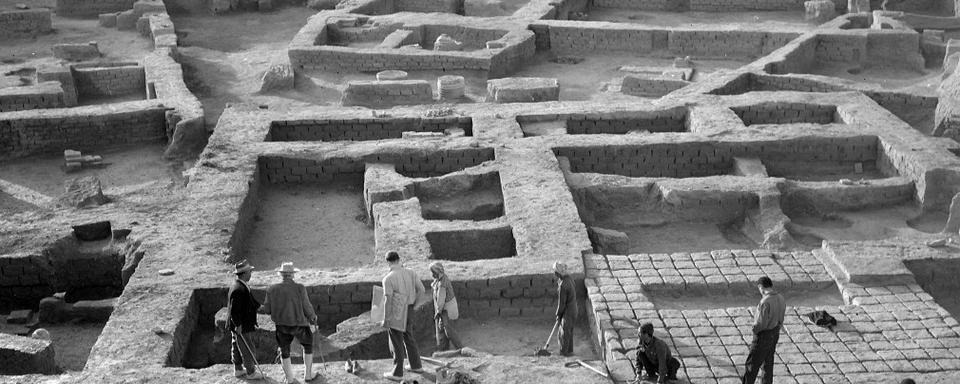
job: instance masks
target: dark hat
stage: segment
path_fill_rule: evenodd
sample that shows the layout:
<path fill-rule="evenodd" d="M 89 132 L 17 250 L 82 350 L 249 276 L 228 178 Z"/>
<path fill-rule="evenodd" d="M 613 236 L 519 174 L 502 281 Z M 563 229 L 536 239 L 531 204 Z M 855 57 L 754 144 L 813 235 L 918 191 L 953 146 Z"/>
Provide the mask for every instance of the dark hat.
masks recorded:
<path fill-rule="evenodd" d="M 246 261 L 248 260 L 243 260 L 235 264 L 235 274 L 240 274 L 244 272 L 250 271 L 254 269 L 255 268 Z"/>

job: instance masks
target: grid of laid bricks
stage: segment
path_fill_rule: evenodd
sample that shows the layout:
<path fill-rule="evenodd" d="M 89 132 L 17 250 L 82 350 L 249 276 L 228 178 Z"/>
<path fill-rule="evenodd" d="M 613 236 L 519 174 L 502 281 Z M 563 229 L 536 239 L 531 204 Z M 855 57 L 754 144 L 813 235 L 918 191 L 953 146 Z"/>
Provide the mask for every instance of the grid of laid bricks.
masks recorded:
<path fill-rule="evenodd" d="M 9 37 L 51 32 L 52 26 L 51 11 L 44 9 L 13 11 L 0 12 L 0 40 Z"/>
<path fill-rule="evenodd" d="M 494 152 L 492 148 L 472 148 L 468 149 L 439 151 L 428 153 L 385 153 L 368 155 L 361 158 L 330 158 L 321 160 L 266 156 L 260 158 L 259 162 L 262 181 L 273 183 L 293 183 L 330 181 L 339 175 L 350 174 L 362 176 L 366 163 L 390 163 L 395 164 L 399 173 L 414 177 L 421 175 L 442 174 L 461 170 L 494 159 Z"/>
<path fill-rule="evenodd" d="M 468 117 L 451 117 L 447 118 L 412 118 L 376 119 L 372 121 L 360 122 L 356 120 L 338 120 L 320 121 L 316 120 L 272 121 L 267 141 L 307 141 L 374 140 L 392 138 L 400 138 L 402 133 L 406 131 L 427 132 L 441 132 L 449 128 L 462 128 L 468 135 L 472 130 L 472 119 Z"/>
<path fill-rule="evenodd" d="M 148 142 L 165 138 L 166 125 L 164 109 L 152 107 L 135 111 L 111 112 L 91 115 L 79 114 L 66 116 L 42 115 L 24 118 L 10 117 L 0 118 L 0 153 L 19 153 L 24 154 L 55 151 L 61 151 L 67 148 L 78 149 L 101 148 L 115 145 Z"/>
<path fill-rule="evenodd" d="M 659 283 L 663 276 L 649 284 L 645 277 L 671 270 L 684 278 L 683 269 L 723 277 L 703 286 L 699 279 L 689 279 L 695 286 L 713 291 L 729 291 L 753 286 L 751 280 L 763 275 L 769 275 L 781 290 L 802 289 L 833 284 L 822 264 L 809 252 L 788 253 L 763 251 L 717 251 L 709 253 L 614 256 L 592 255 L 585 257 L 588 293 L 605 348 L 607 364 L 634 364 L 635 353 L 622 354 L 612 349 L 636 346 L 636 323 L 651 322 L 656 326 L 658 336 L 667 341 L 683 364 L 680 375 L 696 383 L 739 383 L 752 335 L 751 325 L 756 312 L 754 306 L 703 310 L 679 310 L 657 309 L 647 296 L 650 290 L 666 289 L 683 291 L 692 287 L 681 280 L 668 286 Z M 843 294 L 852 305 L 811 308 L 789 306 L 776 355 L 776 383 L 844 383 L 855 382 L 844 375 L 864 373 L 903 372 L 924 372 L 960 369 L 960 324 L 917 285 L 845 288 Z M 832 330 L 816 326 L 806 319 L 806 314 L 816 309 L 826 309 L 841 325 Z"/>
<path fill-rule="evenodd" d="M 559 147 L 554 149 L 555 155 L 568 158 L 573 172 L 590 172 L 612 174 L 634 177 L 699 177 L 725 174 L 731 169 L 733 157 L 756 157 L 762 160 L 850 163 L 876 161 L 879 155 L 878 140 L 875 136 L 857 136 L 859 137 L 783 139 L 771 142 L 712 143 L 700 142 L 590 147 Z"/>
<path fill-rule="evenodd" d="M 65 17 L 95 17 L 103 13 L 114 13 L 128 10 L 132 8 L 136 0 L 57 0 L 55 10 L 58 16 Z"/>
<path fill-rule="evenodd" d="M 135 95 L 145 96 L 146 91 L 144 66 L 119 66 L 117 67 L 74 68 L 72 72 L 78 92 L 80 98 L 92 97 Z"/>
<path fill-rule="evenodd" d="M 795 103 L 763 103 L 742 107 L 735 107 L 731 108 L 747 126 L 758 124 L 780 124 L 803 123 L 828 124 L 840 122 L 836 106 L 830 105 Z"/>
<path fill-rule="evenodd" d="M 15 304 L 19 305 L 28 304 L 33 305 L 29 301 L 39 297 L 43 297 L 54 292 L 52 285 L 52 267 L 46 257 L 35 254 L 10 254 L 0 256 L 0 304 L 8 305 Z"/>

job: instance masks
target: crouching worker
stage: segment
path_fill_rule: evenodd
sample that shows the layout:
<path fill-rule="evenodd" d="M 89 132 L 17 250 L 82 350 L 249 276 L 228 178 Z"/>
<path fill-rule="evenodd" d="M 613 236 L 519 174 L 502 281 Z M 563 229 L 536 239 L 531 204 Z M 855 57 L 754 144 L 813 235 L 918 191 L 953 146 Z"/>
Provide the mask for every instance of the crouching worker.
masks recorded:
<path fill-rule="evenodd" d="M 310 327 L 317 322 L 317 316 L 313 307 L 309 300 L 305 286 L 293 280 L 295 273 L 299 271 L 291 262 L 285 262 L 276 270 L 282 278 L 281 282 L 268 287 L 265 300 L 259 312 L 270 315 L 276 326 L 276 337 L 281 355 L 282 368 L 287 383 L 298 383 L 293 374 L 290 355 L 290 346 L 295 337 L 303 347 L 304 381 L 308 382 L 316 378 L 317 373 L 312 371 L 313 356 L 312 351 L 313 331 Z"/>
<path fill-rule="evenodd" d="M 639 335 L 639 344 L 637 348 L 637 360 L 636 367 L 637 381 L 643 380 L 648 381 L 656 380 L 660 383 L 677 380 L 677 372 L 680 366 L 680 361 L 673 357 L 667 344 L 662 340 L 654 336 L 654 326 L 650 323 L 645 323 L 638 329 Z M 624 353 L 630 350 L 622 349 L 617 349 Z M 646 376 L 642 376 L 641 370 L 646 371 Z"/>

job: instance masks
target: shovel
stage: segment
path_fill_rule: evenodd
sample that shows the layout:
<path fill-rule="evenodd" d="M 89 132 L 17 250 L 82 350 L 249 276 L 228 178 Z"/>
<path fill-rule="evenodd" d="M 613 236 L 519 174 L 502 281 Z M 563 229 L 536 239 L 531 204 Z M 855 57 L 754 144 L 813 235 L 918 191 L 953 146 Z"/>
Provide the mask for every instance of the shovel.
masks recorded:
<path fill-rule="evenodd" d="M 535 354 L 537 356 L 551 356 L 551 354 L 548 349 L 547 349 L 551 341 L 559 326 L 559 319 L 555 323 L 553 328 L 547 340 L 542 348 L 537 350 Z"/>

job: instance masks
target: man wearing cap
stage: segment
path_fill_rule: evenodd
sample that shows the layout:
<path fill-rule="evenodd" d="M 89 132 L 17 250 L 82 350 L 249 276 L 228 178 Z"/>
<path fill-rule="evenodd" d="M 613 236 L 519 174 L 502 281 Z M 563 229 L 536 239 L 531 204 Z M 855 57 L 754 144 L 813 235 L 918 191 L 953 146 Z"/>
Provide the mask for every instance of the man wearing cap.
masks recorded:
<path fill-rule="evenodd" d="M 317 316 L 313 307 L 309 300 L 306 288 L 293 280 L 294 274 L 300 270 L 295 268 L 292 262 L 285 262 L 276 270 L 282 278 L 281 282 L 268 287 L 265 300 L 259 312 L 270 314 L 276 326 L 276 338 L 281 354 L 282 367 L 287 383 L 296 383 L 293 373 L 290 356 L 290 345 L 295 337 L 303 347 L 304 381 L 312 381 L 318 374 L 312 370 L 313 356 L 312 351 L 313 331 L 310 327 L 317 323 Z"/>
<path fill-rule="evenodd" d="M 390 251 L 385 255 L 385 259 L 389 265 L 390 271 L 382 280 L 384 295 L 384 317 L 380 325 L 388 330 L 388 340 L 390 349 L 393 355 L 394 363 L 394 371 L 383 373 L 384 378 L 394 381 L 401 381 L 404 373 L 403 361 L 405 356 L 410 360 L 409 371 L 422 374 L 423 370 L 416 341 L 414 338 L 411 317 L 413 311 L 417 310 L 422 304 L 418 301 L 425 291 L 423 284 L 415 272 L 402 266 L 398 252 Z"/>
<path fill-rule="evenodd" d="M 763 296 L 757 308 L 757 312 L 752 330 L 754 335 L 745 364 L 746 368 L 742 381 L 743 384 L 754 384 L 759 371 L 762 366 L 764 372 L 762 384 L 772 384 L 775 352 L 784 318 L 786 305 L 782 295 L 773 290 L 772 281 L 769 277 L 765 276 L 757 280 L 757 287 Z"/>
<path fill-rule="evenodd" d="M 575 286 L 572 278 L 570 278 L 567 267 L 564 263 L 556 262 L 554 266 L 555 275 L 558 279 L 558 306 L 556 312 L 556 320 L 560 325 L 560 332 L 559 336 L 560 350 L 561 355 L 570 357 L 573 353 L 573 331 L 575 322 L 579 311 L 576 299 Z"/>
<path fill-rule="evenodd" d="M 245 260 L 235 264 L 236 280 L 228 292 L 228 311 L 229 315 L 227 327 L 231 334 L 231 359 L 235 367 L 235 377 L 253 380 L 263 379 L 262 374 L 255 369 L 252 347 L 249 343 L 253 338 L 248 335 L 255 331 L 257 326 L 257 311 L 261 305 L 252 295 L 246 283 L 251 279 L 254 267 Z"/>

